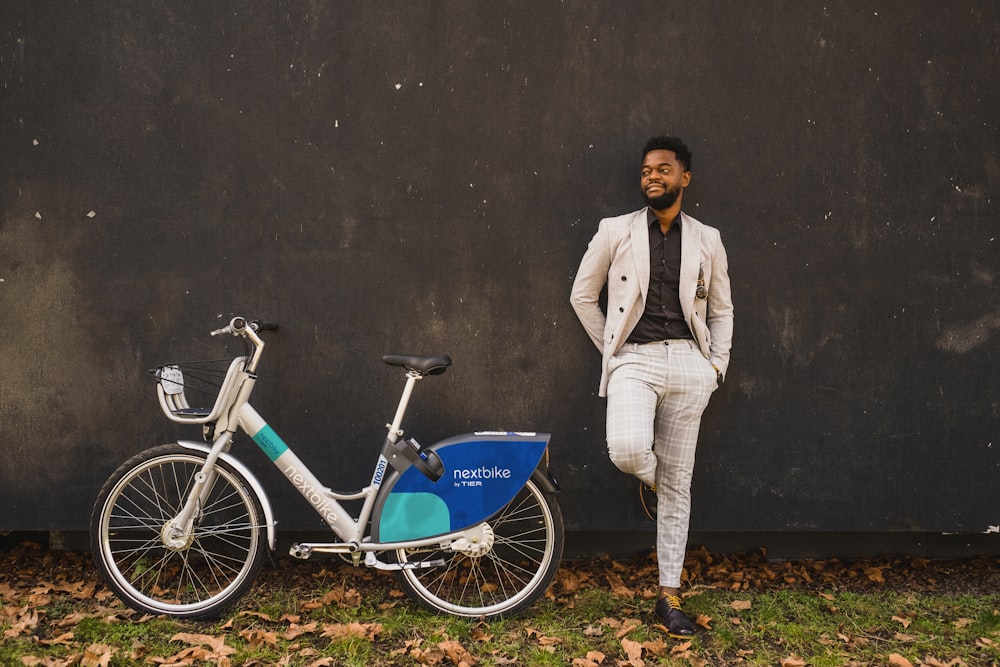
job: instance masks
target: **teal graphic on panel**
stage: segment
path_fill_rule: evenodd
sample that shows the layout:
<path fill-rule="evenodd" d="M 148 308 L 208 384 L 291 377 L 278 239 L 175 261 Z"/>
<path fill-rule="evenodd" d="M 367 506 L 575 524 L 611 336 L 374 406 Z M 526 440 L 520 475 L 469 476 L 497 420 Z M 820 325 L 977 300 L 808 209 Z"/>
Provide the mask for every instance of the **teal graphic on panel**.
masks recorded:
<path fill-rule="evenodd" d="M 428 536 L 450 532 L 450 518 L 447 505 L 442 499 L 431 493 L 414 492 L 392 494 L 388 497 L 381 516 L 381 540 L 386 541 L 396 541 L 410 539 L 414 536 Z"/>

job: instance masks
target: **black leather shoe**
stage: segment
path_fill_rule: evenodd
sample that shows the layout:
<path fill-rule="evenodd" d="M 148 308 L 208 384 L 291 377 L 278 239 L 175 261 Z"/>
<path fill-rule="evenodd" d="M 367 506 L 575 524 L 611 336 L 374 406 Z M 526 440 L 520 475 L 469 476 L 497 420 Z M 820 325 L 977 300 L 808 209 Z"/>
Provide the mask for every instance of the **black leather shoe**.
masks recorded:
<path fill-rule="evenodd" d="M 693 637 L 695 630 L 694 625 L 681 609 L 681 600 L 675 596 L 667 596 L 659 599 L 655 607 L 655 614 L 667 628 L 667 634 L 671 637 L 679 639 L 687 639 Z"/>
<path fill-rule="evenodd" d="M 647 517 L 652 521 L 656 522 L 657 510 L 657 500 L 655 488 L 648 485 L 640 481 L 639 484 L 639 491 L 640 501 Z"/>

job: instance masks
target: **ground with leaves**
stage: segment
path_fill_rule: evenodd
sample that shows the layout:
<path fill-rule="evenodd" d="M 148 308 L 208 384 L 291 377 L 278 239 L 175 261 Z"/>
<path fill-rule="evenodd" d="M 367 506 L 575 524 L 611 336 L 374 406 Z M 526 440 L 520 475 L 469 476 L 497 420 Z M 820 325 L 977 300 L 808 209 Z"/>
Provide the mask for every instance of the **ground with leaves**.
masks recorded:
<path fill-rule="evenodd" d="M 164 667 L 289 665 L 302 667 L 409 665 L 570 665 L 574 667 L 643 667 L 647 665 L 824 667 L 874 665 L 897 667 L 996 667 L 1000 662 L 1000 561 L 996 557 L 949 561 L 918 559 L 771 562 L 762 554 L 722 556 L 703 551 L 690 552 L 686 563 L 685 606 L 700 629 L 695 638 L 682 642 L 668 638 L 652 614 L 657 569 L 653 557 L 564 563 L 546 597 L 521 616 L 500 622 L 482 623 L 424 613 L 403 596 L 392 577 L 338 562 L 282 562 L 263 573 L 253 590 L 228 615 L 209 623 L 143 616 L 122 606 L 99 580 L 89 555 L 49 551 L 28 542 L 0 552 L 0 665 L 102 667 L 120 665 L 159 665 Z"/>

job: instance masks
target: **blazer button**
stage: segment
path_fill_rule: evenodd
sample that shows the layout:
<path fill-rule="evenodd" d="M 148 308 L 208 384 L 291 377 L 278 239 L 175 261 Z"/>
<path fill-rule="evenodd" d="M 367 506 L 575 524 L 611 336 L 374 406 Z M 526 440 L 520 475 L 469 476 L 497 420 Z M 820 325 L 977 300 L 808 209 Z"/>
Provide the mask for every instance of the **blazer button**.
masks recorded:
<path fill-rule="evenodd" d="M 621 307 L 620 306 L 619 311 L 623 313 L 625 308 Z"/>
<path fill-rule="evenodd" d="M 621 275 L 621 280 L 623 281 L 627 281 L 627 277 L 623 275 L 622 277 Z"/>

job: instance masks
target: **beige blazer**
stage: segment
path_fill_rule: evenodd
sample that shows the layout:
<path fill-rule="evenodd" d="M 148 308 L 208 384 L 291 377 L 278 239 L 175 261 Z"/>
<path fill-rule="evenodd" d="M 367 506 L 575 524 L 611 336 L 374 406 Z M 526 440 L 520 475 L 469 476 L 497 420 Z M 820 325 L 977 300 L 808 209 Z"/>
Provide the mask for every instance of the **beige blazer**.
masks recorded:
<path fill-rule="evenodd" d="M 602 372 L 599 395 L 606 397 L 609 361 L 619 350 L 643 314 L 650 273 L 647 208 L 617 217 L 603 219 L 582 260 L 571 292 L 571 303 L 585 330 L 602 354 Z M 681 212 L 682 229 L 681 268 L 679 295 L 685 319 L 702 353 L 724 376 L 729 364 L 733 327 L 733 311 L 727 257 L 719 231 Z M 706 300 L 695 296 L 700 266 L 708 295 Z M 599 306 L 599 296 L 606 283 L 608 288 L 607 314 Z"/>

